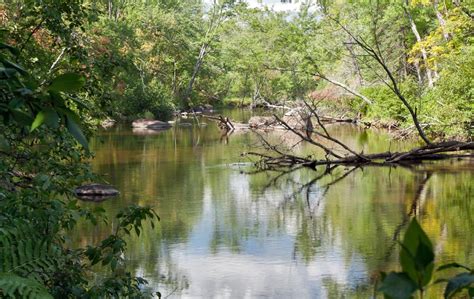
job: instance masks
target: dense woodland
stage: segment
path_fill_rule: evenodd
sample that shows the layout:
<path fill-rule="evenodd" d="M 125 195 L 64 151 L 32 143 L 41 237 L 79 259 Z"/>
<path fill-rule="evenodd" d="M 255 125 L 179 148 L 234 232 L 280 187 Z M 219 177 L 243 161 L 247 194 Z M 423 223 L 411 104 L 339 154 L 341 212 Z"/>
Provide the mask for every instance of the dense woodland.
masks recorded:
<path fill-rule="evenodd" d="M 133 206 L 118 214 L 116 231 L 101 242 L 81 248 L 70 248 L 66 234 L 81 218 L 94 223 L 101 220 L 102 209 L 80 206 L 71 196 L 72 187 L 98 179 L 84 161 L 92 157 L 87 140 L 101 121 L 111 119 L 122 122 L 140 118 L 170 119 L 175 112 L 189 110 L 205 104 L 219 107 L 231 105 L 249 107 L 292 104 L 304 100 L 316 102 L 334 115 L 348 115 L 379 126 L 388 126 L 416 134 L 410 114 L 394 93 L 383 67 L 352 41 L 354 36 L 374 49 L 392 75 L 430 138 L 472 140 L 474 113 L 474 3 L 470 1 L 409 0 L 403 1 L 310 1 L 302 3 L 298 11 L 276 12 L 268 8 L 253 8 L 243 1 L 115 0 L 99 1 L 77 0 L 3 0 L 0 4 L 0 62 L 0 112 L 2 120 L 0 138 L 0 245 L 0 296 L 12 297 L 35 294 L 56 297 L 92 298 L 101 297 L 147 296 L 140 286 L 145 282 L 124 270 L 125 235 L 139 234 L 146 219 L 159 220 L 153 209 Z M 109 268 L 107 277 L 100 281 L 92 279 L 97 263 Z"/>

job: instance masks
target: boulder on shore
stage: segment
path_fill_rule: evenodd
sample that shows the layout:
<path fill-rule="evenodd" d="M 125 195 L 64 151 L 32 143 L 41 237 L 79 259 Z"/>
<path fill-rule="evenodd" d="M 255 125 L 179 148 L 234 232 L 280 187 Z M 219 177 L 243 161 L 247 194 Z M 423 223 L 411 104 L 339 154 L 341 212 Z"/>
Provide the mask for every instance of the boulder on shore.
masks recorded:
<path fill-rule="evenodd" d="M 153 129 L 155 130 L 166 129 L 170 128 L 171 126 L 169 123 L 157 120 L 147 119 L 139 119 L 132 122 L 132 127 L 134 128 Z"/>

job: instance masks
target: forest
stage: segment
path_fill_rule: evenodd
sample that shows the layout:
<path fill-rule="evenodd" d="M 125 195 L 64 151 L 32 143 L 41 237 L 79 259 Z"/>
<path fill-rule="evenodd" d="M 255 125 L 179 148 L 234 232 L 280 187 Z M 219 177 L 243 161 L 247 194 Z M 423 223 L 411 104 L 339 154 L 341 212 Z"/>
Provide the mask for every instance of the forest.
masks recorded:
<path fill-rule="evenodd" d="M 152 205 L 131 204 L 111 215 L 100 205 L 84 205 L 73 196 L 72 189 L 83 184 L 102 180 L 92 166 L 98 142 L 90 143 L 105 122 L 128 125 L 137 118 L 169 121 L 184 114 L 194 115 L 203 110 L 243 109 L 253 111 L 307 107 L 322 129 L 314 134 L 343 148 L 349 155 L 343 155 L 301 133 L 295 133 L 308 143 L 312 143 L 326 154 L 326 160 L 316 160 L 296 155 L 283 154 L 265 139 L 264 151 L 256 154 L 267 171 L 275 164 L 285 167 L 299 165 L 316 169 L 320 165 L 366 163 L 382 158 L 383 148 L 370 156 L 356 150 L 329 134 L 319 117 L 330 119 L 347 119 L 370 130 L 388 130 L 395 141 L 408 140 L 414 146 L 398 154 L 389 153 L 384 163 L 397 163 L 408 155 L 432 159 L 446 158 L 445 153 L 455 151 L 456 158 L 472 160 L 474 125 L 474 2 L 455 0 L 345 1 L 299 0 L 288 10 L 275 10 L 264 1 L 208 0 L 1 0 L 0 8 L 0 173 L 0 298 L 137 298 L 162 297 L 160 292 L 146 288 L 147 280 L 127 268 L 127 244 L 130 239 L 150 233 L 150 227 L 169 221 Z M 378 290 L 388 298 L 409 298 L 418 291 L 416 298 L 423 298 L 424 289 L 431 280 L 435 249 L 417 221 L 408 224 L 400 255 L 401 271 L 381 276 Z M 474 294 L 474 273 L 470 267 L 451 263 L 441 267 L 466 270 L 449 281 L 444 293 L 446 298 L 461 294 Z M 112 223 L 114 228 L 100 240 L 78 246 L 69 234 L 85 224 Z M 106 159 L 107 154 L 97 151 L 98 159 Z M 172 169 L 182 178 L 187 174 Z M 466 198 L 473 201 L 472 190 Z"/>

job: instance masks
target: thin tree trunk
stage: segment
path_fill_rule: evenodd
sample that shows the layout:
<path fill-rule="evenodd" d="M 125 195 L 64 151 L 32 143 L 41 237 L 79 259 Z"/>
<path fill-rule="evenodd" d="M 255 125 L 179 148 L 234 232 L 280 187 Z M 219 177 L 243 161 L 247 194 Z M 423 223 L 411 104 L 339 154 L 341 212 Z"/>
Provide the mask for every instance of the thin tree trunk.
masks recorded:
<path fill-rule="evenodd" d="M 176 60 L 174 60 L 173 63 L 173 69 L 172 86 L 172 92 L 174 96 L 176 96 L 177 90 L 177 75 Z"/>
<path fill-rule="evenodd" d="M 439 10 L 438 5 L 438 0 L 434 0 L 433 5 L 434 10 L 440 26 L 442 30 L 443 36 L 446 42 L 447 41 L 448 41 L 450 37 L 446 30 L 446 22 L 443 17 L 443 16 Z"/>
<path fill-rule="evenodd" d="M 192 75 L 184 94 L 184 98 L 185 102 L 189 105 L 190 104 L 189 100 L 192 90 L 194 82 L 201 67 L 204 60 L 204 58 L 207 52 L 208 44 L 207 42 L 201 46 L 199 54 L 194 67 Z"/>
<path fill-rule="evenodd" d="M 433 87 L 433 80 L 431 71 L 428 65 L 428 55 L 426 50 L 422 45 L 421 48 L 421 52 L 423 60 L 425 65 L 426 73 L 427 78 L 429 87 Z M 422 40 L 417 28 L 417 27 L 410 12 L 409 11 L 408 4 L 408 0 L 405 1 L 406 4 L 405 11 L 408 17 L 410 24 L 411 29 L 416 38 L 416 39 L 419 44 Z"/>
<path fill-rule="evenodd" d="M 416 70 L 418 81 L 420 85 L 421 86 L 423 82 L 421 72 L 419 65 L 420 64 L 416 61 L 415 63 L 414 61 L 414 65 Z"/>
<path fill-rule="evenodd" d="M 183 99 L 187 105 L 191 104 L 189 100 L 192 91 L 193 85 L 203 63 L 205 55 L 207 54 L 211 39 L 215 33 L 215 31 L 220 25 L 224 20 L 224 16 L 223 12 L 224 6 L 222 5 L 216 6 L 217 4 L 215 0 L 214 4 L 212 14 L 211 14 L 209 26 L 205 35 L 203 44 L 202 45 L 198 57 L 194 66 L 193 72 L 191 78 L 185 91 Z"/>

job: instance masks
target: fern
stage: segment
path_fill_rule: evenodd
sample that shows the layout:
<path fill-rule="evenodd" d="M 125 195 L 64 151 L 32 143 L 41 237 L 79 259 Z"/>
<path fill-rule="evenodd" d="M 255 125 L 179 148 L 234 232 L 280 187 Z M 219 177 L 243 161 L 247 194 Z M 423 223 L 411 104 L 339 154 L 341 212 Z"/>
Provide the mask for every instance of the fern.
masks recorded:
<path fill-rule="evenodd" d="M 14 274 L 6 273 L 0 273 L 0 297 L 21 298 L 30 299 L 46 299 L 53 298 L 48 292 L 46 288 L 41 284 L 35 280 L 21 277 Z"/>
<path fill-rule="evenodd" d="M 60 256 L 60 252 L 49 239 L 42 236 L 30 225 L 23 222 L 15 222 L 14 226 L 0 228 L 0 288 L 7 294 L 16 298 L 19 294 L 23 298 L 33 298 L 31 294 L 40 294 L 46 290 L 44 286 L 48 281 L 52 274 L 58 267 L 58 261 Z"/>

